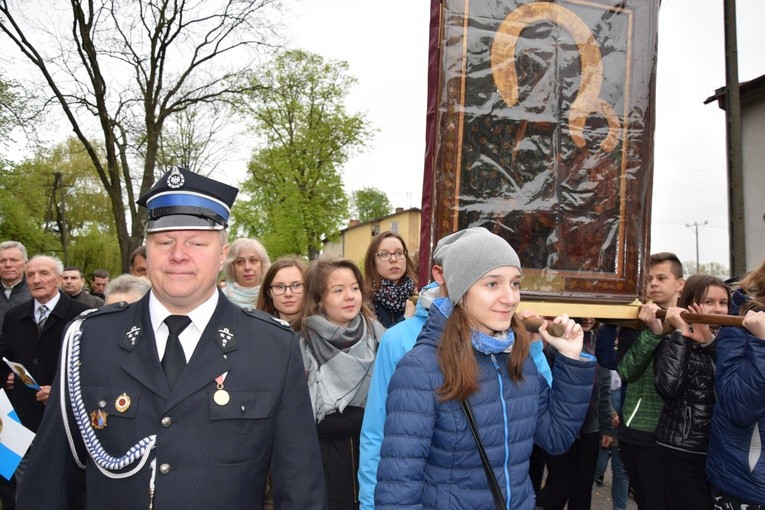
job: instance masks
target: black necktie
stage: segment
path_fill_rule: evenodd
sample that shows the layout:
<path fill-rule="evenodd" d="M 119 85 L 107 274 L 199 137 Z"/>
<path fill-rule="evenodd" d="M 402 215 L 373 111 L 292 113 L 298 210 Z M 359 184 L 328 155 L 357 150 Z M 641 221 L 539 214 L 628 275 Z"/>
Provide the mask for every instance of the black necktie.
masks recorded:
<path fill-rule="evenodd" d="M 168 328 L 169 332 L 164 355 L 162 359 L 161 364 L 166 376 L 169 385 L 171 390 L 180 377 L 186 365 L 186 360 L 183 349 L 180 342 L 179 335 L 192 321 L 188 316 L 180 315 L 170 315 L 164 321 Z"/>

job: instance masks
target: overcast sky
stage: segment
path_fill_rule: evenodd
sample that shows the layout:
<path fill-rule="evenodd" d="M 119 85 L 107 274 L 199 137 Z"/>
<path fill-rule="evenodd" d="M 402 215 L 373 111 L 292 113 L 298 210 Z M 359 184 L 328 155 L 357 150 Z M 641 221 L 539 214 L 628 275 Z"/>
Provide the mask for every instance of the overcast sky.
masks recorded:
<path fill-rule="evenodd" d="M 659 48 L 656 103 L 655 165 L 651 251 L 674 251 L 684 260 L 696 260 L 695 232 L 685 224 L 709 222 L 699 232 L 699 258 L 702 263 L 716 261 L 728 266 L 728 258 L 724 112 L 714 104 L 704 105 L 703 101 L 725 84 L 722 1 L 717 0 L 663 0 L 659 16 Z M 300 0 L 295 9 L 296 18 L 288 24 L 292 35 L 291 46 L 317 52 L 326 58 L 346 60 L 359 83 L 348 101 L 349 109 L 365 112 L 379 131 L 371 148 L 348 163 L 344 171 L 347 192 L 367 186 L 374 186 L 386 192 L 394 206 L 408 207 L 421 205 L 421 187 L 424 157 L 429 0 L 393 0 L 386 2 L 350 0 Z M 765 0 L 737 0 L 739 76 L 741 82 L 765 74 L 765 61 L 762 57 L 765 35 L 761 25 L 765 17 Z"/>
<path fill-rule="evenodd" d="M 709 222 L 699 229 L 699 261 L 728 263 L 725 131 L 724 112 L 715 104 L 703 105 L 704 100 L 725 84 L 722 1 L 718 0 L 663 0 L 659 16 L 659 47 L 656 100 L 655 163 L 651 251 L 675 251 L 683 261 L 696 260 L 695 232 L 686 224 Z M 316 52 L 327 59 L 346 60 L 358 82 L 347 102 L 350 111 L 364 111 L 378 131 L 369 149 L 350 160 L 342 172 L 347 192 L 371 185 L 386 192 L 394 207 L 420 207 L 424 160 L 429 14 L 430 0 L 391 0 L 382 3 L 365 0 L 294 0 L 291 16 L 286 17 L 289 46 Z M 743 82 L 765 74 L 765 32 L 761 26 L 765 16 L 765 0 L 737 0 L 739 77 Z M 243 147 L 242 154 L 216 172 L 218 177 L 242 179 L 250 150 Z M 56 143 L 71 133 L 64 122 L 62 133 Z"/>

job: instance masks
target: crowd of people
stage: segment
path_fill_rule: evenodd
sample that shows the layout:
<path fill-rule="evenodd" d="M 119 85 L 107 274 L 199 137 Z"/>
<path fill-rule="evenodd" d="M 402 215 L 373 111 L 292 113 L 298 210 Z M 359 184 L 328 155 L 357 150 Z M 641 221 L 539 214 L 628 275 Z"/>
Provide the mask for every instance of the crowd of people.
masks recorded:
<path fill-rule="evenodd" d="M 685 279 L 678 258 L 668 252 L 651 255 L 639 327 L 563 315 L 542 321 L 538 331 L 528 331 L 524 321 L 540 318 L 530 311 L 518 312 L 524 267 L 509 242 L 481 227 L 468 228 L 440 238 L 432 254 L 432 282 L 417 289 L 415 266 L 402 236 L 384 231 L 373 238 L 362 261 L 323 257 L 309 263 L 294 255 L 270 261 L 266 248 L 254 237 L 227 241 L 227 221 L 237 189 L 176 168 L 137 201 L 147 209 L 146 242 L 130 255 L 130 272 L 112 279 L 103 269 L 93 272 L 88 290 L 82 270 L 45 254 L 29 257 L 21 242 L 0 242 L 0 275 L 6 292 L 0 298 L 0 355 L 27 368 L 37 384 L 31 387 L 4 366 L 5 388 L 22 424 L 38 434 L 12 479 L 0 484 L 3 508 L 267 508 L 353 510 L 361 508 L 590 509 L 593 483 L 598 483 L 611 457 L 613 510 L 625 510 L 630 490 L 641 509 L 765 509 L 765 302 L 765 262 L 733 287 L 713 276 L 695 275 Z M 688 314 L 743 314 L 743 327 L 717 327 L 692 320 Z"/>

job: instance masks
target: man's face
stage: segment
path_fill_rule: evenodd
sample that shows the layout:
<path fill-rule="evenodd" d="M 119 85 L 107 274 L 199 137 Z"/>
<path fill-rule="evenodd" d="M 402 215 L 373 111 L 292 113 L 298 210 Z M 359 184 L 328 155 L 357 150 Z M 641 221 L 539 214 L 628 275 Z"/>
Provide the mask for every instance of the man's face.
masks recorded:
<path fill-rule="evenodd" d="M 666 261 L 650 266 L 649 271 L 646 293 L 648 298 L 661 307 L 665 308 L 675 306 L 680 293 L 684 285 L 684 279 L 676 277 L 672 272 L 672 265 L 670 261 Z"/>
<path fill-rule="evenodd" d="M 153 233 L 148 235 L 146 244 L 147 254 L 148 276 L 152 284 L 152 292 L 169 311 L 176 314 L 186 314 L 211 297 L 217 288 L 216 282 L 219 272 L 228 252 L 228 244 L 224 244 L 221 231 L 199 231 L 183 230 Z"/>
<path fill-rule="evenodd" d="M 104 294 L 107 285 L 110 278 L 103 277 L 99 277 L 95 276 L 91 283 L 91 290 L 95 293 L 100 294 Z"/>
<path fill-rule="evenodd" d="M 145 257 L 138 255 L 134 258 L 132 265 L 130 269 L 132 274 L 135 276 L 147 276 L 147 261 Z"/>
<path fill-rule="evenodd" d="M 62 284 L 62 289 L 66 294 L 71 296 L 79 294 L 82 290 L 84 286 L 84 278 L 80 275 L 79 271 L 73 270 L 64 271 L 61 278 Z"/>
<path fill-rule="evenodd" d="M 0 251 L 0 279 L 2 283 L 8 285 L 17 283 L 23 277 L 25 262 L 21 251 L 17 248 L 9 248 Z"/>
<path fill-rule="evenodd" d="M 31 260 L 27 265 L 26 270 L 26 277 L 31 296 L 41 303 L 46 303 L 58 293 L 60 277 L 57 273 L 56 262 L 52 259 L 45 257 L 40 257 Z"/>

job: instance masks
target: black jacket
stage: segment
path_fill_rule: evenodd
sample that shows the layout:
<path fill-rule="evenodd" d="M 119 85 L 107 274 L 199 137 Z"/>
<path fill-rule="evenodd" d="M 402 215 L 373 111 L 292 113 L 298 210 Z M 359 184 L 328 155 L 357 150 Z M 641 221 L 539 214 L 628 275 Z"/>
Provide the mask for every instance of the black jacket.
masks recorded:
<path fill-rule="evenodd" d="M 60 299 L 46 320 L 41 333 L 38 329 L 34 314 L 34 300 L 32 299 L 9 310 L 5 313 L 0 340 L 0 355 L 12 361 L 22 363 L 39 385 L 52 385 L 56 373 L 64 328 L 73 319 L 89 307 L 84 304 L 76 301 L 61 293 Z M 36 400 L 37 390 L 29 388 L 17 378 L 13 390 L 8 391 L 9 398 L 21 422 L 32 431 L 36 432 L 42 420 L 46 406 Z M 10 370 L 5 363 L 0 363 L 0 376 L 4 382 Z"/>
<path fill-rule="evenodd" d="M 388 329 L 405 319 L 403 310 L 401 313 L 395 313 L 389 310 L 379 302 L 375 300 L 373 301 L 375 314 L 379 322 L 387 329 Z"/>
<path fill-rule="evenodd" d="M 317 428 L 323 464 L 330 510 L 351 510 L 359 508 L 358 468 L 360 432 L 364 413 L 364 409 L 359 407 L 347 406 L 342 413 L 337 412 L 329 414 L 322 421 L 317 424 Z"/>
<path fill-rule="evenodd" d="M 655 354 L 655 382 L 658 393 L 666 400 L 654 434 L 657 443 L 684 451 L 705 454 L 708 447 L 712 415 L 716 399 L 715 394 L 715 342 L 705 348 L 675 331 L 664 337 Z"/>

